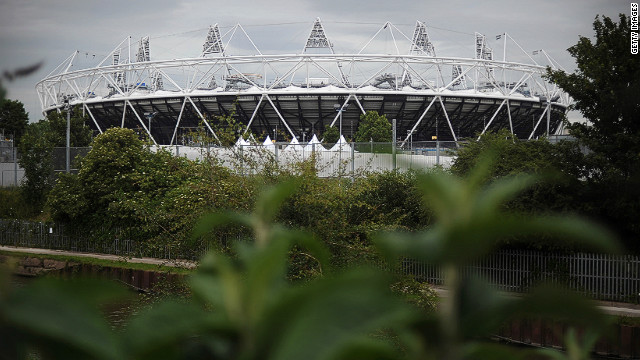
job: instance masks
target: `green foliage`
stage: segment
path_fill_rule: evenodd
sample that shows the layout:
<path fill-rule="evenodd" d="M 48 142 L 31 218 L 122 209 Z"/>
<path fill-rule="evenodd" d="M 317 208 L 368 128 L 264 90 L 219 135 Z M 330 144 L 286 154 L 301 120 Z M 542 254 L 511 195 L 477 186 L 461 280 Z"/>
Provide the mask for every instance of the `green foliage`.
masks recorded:
<path fill-rule="evenodd" d="M 337 143 L 340 137 L 339 129 L 335 126 L 333 127 L 329 125 L 326 125 L 323 134 L 323 143 L 328 145 Z"/>
<path fill-rule="evenodd" d="M 576 142 L 561 142 L 557 144 L 552 144 L 545 139 L 526 141 L 519 140 L 507 130 L 501 130 L 497 133 L 489 132 L 485 133 L 478 141 L 470 141 L 456 151 L 456 157 L 451 168 L 452 173 L 461 176 L 467 176 L 481 159 L 482 154 L 491 151 L 497 159 L 486 174 L 487 178 L 482 180 L 486 182 L 506 176 L 519 174 L 524 172 L 541 175 L 541 181 L 519 195 L 505 206 L 513 210 L 530 212 L 561 211 L 575 211 L 580 204 L 577 199 L 585 186 L 579 180 L 587 175 L 584 163 L 584 155 Z"/>
<path fill-rule="evenodd" d="M 584 179 L 583 191 L 576 197 L 579 211 L 606 223 L 618 230 L 630 250 L 640 253 L 640 205 L 640 123 L 638 116 L 640 109 L 640 62 L 629 50 L 630 18 L 621 13 L 617 22 L 605 16 L 596 18 L 593 24 L 595 38 L 580 37 L 577 44 L 568 49 L 577 62 L 576 73 L 568 74 L 562 71 L 548 71 L 548 78 L 556 83 L 574 99 L 576 107 L 589 122 L 568 124 L 569 131 L 589 150 L 581 162 L 585 170 L 580 177 Z"/>
<path fill-rule="evenodd" d="M 355 142 L 392 142 L 392 125 L 387 119 L 385 115 L 380 115 L 374 111 L 367 111 L 366 113 L 361 115 L 357 130 L 355 136 Z"/>
<path fill-rule="evenodd" d="M 162 203 L 165 193 L 181 184 L 189 174 L 189 161 L 183 158 L 175 157 L 164 151 L 151 152 L 131 129 L 112 128 L 95 138 L 90 151 L 82 160 L 78 174 L 62 175 L 48 198 L 48 203 L 54 220 L 87 225 L 91 230 L 104 226 L 121 226 L 130 230 L 133 237 L 138 238 L 142 234 L 149 234 L 154 209 Z"/>
<path fill-rule="evenodd" d="M 597 170 L 592 176 L 613 174 L 627 178 L 640 172 L 640 122 L 637 117 L 640 112 L 640 64 L 636 55 L 631 54 L 629 48 L 630 18 L 620 13 L 619 24 L 605 16 L 596 18 L 593 24 L 595 35 L 595 42 L 588 38 L 581 36 L 579 42 L 567 50 L 575 58 L 577 65 L 576 73 L 568 74 L 560 70 L 547 72 L 549 79 L 556 83 L 574 99 L 576 108 L 589 120 L 589 124 L 574 123 L 569 126 L 571 133 L 579 138 L 593 152 L 592 157 Z"/>
<path fill-rule="evenodd" d="M 21 102 L 7 99 L 0 99 L 0 129 L 3 129 L 5 136 L 13 135 L 14 144 L 18 143 L 28 123 L 28 113 L 25 111 L 24 106 Z"/>
<path fill-rule="evenodd" d="M 219 145 L 226 147 L 233 146 L 237 140 L 242 134 L 244 128 L 243 124 L 236 120 L 236 107 L 238 106 L 237 101 L 235 101 L 229 114 L 225 115 L 217 116 L 213 122 L 212 120 L 212 128 L 221 144 Z"/>
<path fill-rule="evenodd" d="M 41 122 L 29 124 L 23 136 L 19 145 L 19 151 L 21 155 L 19 163 L 25 172 L 25 178 L 22 185 L 23 193 L 26 199 L 30 202 L 36 204 L 42 204 L 47 193 L 52 188 L 54 183 L 53 168 L 53 143 L 51 137 L 51 132 L 50 123 L 46 121 L 39 121 Z"/>
<path fill-rule="evenodd" d="M 16 352 L 13 358 L 26 358 L 32 350 L 49 357 L 72 356 L 109 359 L 144 358 L 299 359 L 343 359 L 366 358 L 372 354 L 385 354 L 387 358 L 397 358 L 391 345 L 383 340 L 374 341 L 367 336 L 375 331 L 399 329 L 414 316 L 410 308 L 391 293 L 386 275 L 363 269 L 325 277 L 296 287 L 285 281 L 289 248 L 295 243 L 304 248 L 329 272 L 326 251 L 309 234 L 270 224 L 278 207 L 295 188 L 295 184 L 290 182 L 265 192 L 257 202 L 254 215 L 231 213 L 211 215 L 204 218 L 196 228 L 194 236 L 199 237 L 221 224 L 232 220 L 253 229 L 254 244 L 236 243 L 234 258 L 212 252 L 202 260 L 198 273 L 191 278 L 192 301 L 164 301 L 136 315 L 121 332 L 110 331 L 93 306 L 106 298 L 103 287 L 70 284 L 62 287 L 47 283 L 26 287 L 14 292 L 0 292 L 0 330 L 2 342 L 9 341 Z"/>
<path fill-rule="evenodd" d="M 32 202 L 27 200 L 23 191 L 18 188 L 8 188 L 0 188 L 0 219 L 20 219 L 25 220 L 35 218 L 41 215 L 41 208 Z"/>
<path fill-rule="evenodd" d="M 70 122 L 70 147 L 86 147 L 91 143 L 92 137 L 92 132 L 87 123 L 89 119 L 88 116 L 83 116 L 80 107 L 76 107 L 71 111 Z M 66 139 L 67 117 L 66 111 L 59 112 L 53 111 L 48 113 L 45 121 L 49 122 L 50 134 L 49 133 L 50 139 L 54 147 L 66 147 Z"/>
<path fill-rule="evenodd" d="M 439 311 L 428 323 L 430 327 L 438 324 L 438 330 L 431 328 L 428 332 L 435 337 L 426 339 L 434 348 L 433 357 L 452 359 L 481 357 L 488 350 L 483 344 L 476 342 L 479 336 L 495 331 L 504 320 L 517 315 L 561 317 L 572 323 L 587 324 L 600 331 L 605 322 L 603 317 L 585 301 L 573 295 L 551 288 L 544 288 L 522 299 L 511 299 L 503 297 L 482 280 L 463 276 L 462 267 L 490 253 L 502 240 L 523 235 L 552 235 L 560 241 L 578 240 L 590 247 L 607 251 L 619 250 L 616 243 L 609 232 L 586 221 L 575 218 L 547 216 L 522 216 L 502 211 L 503 204 L 534 183 L 535 177 L 520 175 L 501 178 L 485 186 L 485 181 L 491 168 L 491 158 L 486 154 L 464 180 L 444 173 L 433 173 L 422 176 L 419 182 L 426 203 L 433 212 L 437 222 L 424 232 L 412 233 L 392 233 L 381 236 L 379 242 L 391 262 L 400 256 L 411 258 L 442 266 L 445 276 L 445 286 L 449 293 L 443 300 Z"/>
<path fill-rule="evenodd" d="M 380 173 L 372 173 L 363 178 L 356 180 L 353 186 L 357 191 L 352 198 L 348 200 L 351 204 L 349 221 L 353 224 L 357 224 L 364 228 L 380 229 L 381 227 L 392 228 L 400 228 L 410 230 L 420 229 L 429 224 L 430 215 L 423 206 L 418 185 L 418 177 L 416 172 L 410 172 L 389 171 Z"/>
<path fill-rule="evenodd" d="M 362 268 L 333 272 L 326 248 L 307 232 L 272 224 L 280 209 L 304 184 L 294 179 L 268 189 L 256 200 L 254 213 L 218 212 L 203 217 L 194 230 L 193 238 L 198 239 L 232 222 L 252 230 L 252 240 L 236 242 L 231 256 L 212 251 L 202 260 L 198 272 L 189 280 L 193 297 L 180 301 L 164 300 L 135 315 L 123 330 L 111 332 L 95 307 L 117 296 L 102 284 L 64 284 L 40 283 L 9 291 L 5 281 L 0 281 L 0 342 L 12 358 L 26 358 L 35 352 L 45 357 L 121 358 L 320 359 L 406 359 L 523 358 L 528 352 L 485 342 L 484 338 L 514 316 L 545 317 L 588 328 L 583 337 L 570 330 L 567 335 L 568 359 L 582 359 L 587 357 L 597 338 L 596 332 L 605 330 L 607 319 L 588 302 L 570 293 L 550 287 L 543 287 L 522 298 L 504 297 L 478 278 L 462 276 L 461 267 L 489 253 L 499 239 L 522 233 L 550 233 L 562 240 L 577 239 L 604 250 L 616 250 L 616 245 L 609 233 L 583 220 L 551 216 L 525 217 L 504 213 L 500 205 L 533 183 L 533 177 L 519 176 L 498 179 L 487 186 L 483 182 L 491 166 L 485 157 L 465 180 L 442 172 L 421 175 L 418 182 L 424 199 L 439 221 L 427 230 L 415 233 L 387 233 L 379 239 L 382 253 L 391 261 L 401 256 L 443 265 L 448 295 L 442 299 L 438 311 L 417 311 L 409 303 L 430 309 L 434 301 L 433 294 L 410 278 L 392 282 L 386 274 Z M 317 262 L 322 270 L 322 277 L 300 284 L 286 282 L 289 254 L 295 244 Z M 538 354 L 561 358 L 562 354 L 545 350 Z M 391 289 L 403 295 L 408 302 L 392 294 Z"/>
<path fill-rule="evenodd" d="M 52 188 L 55 182 L 53 163 L 53 148 L 66 146 L 66 113 L 50 112 L 47 118 L 36 123 L 32 123 L 27 126 L 21 141 L 18 145 L 18 149 L 21 155 L 19 163 L 24 170 L 26 179 L 22 186 L 25 198 L 29 201 L 40 206 L 44 204 L 47 194 Z M 85 123 L 87 118 L 80 116 L 80 112 L 76 109 L 70 119 L 70 147 L 81 147 L 88 146 L 91 140 L 91 131 Z"/>

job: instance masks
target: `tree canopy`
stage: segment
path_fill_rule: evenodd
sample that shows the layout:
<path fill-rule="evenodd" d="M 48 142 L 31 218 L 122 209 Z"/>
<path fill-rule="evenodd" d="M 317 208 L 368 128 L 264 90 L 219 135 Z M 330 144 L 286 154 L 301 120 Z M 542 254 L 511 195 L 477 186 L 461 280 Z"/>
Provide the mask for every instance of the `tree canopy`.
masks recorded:
<path fill-rule="evenodd" d="M 581 111 L 585 118 L 589 120 L 589 124 L 571 124 L 568 129 L 594 153 L 592 157 L 598 173 L 620 175 L 625 178 L 640 172 L 640 62 L 638 56 L 630 53 L 629 37 L 630 31 L 630 20 L 625 14 L 620 14 L 618 23 L 605 16 L 596 18 L 593 24 L 595 35 L 594 40 L 581 36 L 577 44 L 567 50 L 576 59 L 577 67 L 575 73 L 569 74 L 561 70 L 548 71 L 548 78 L 557 84 L 575 100 L 575 109 Z"/>
<path fill-rule="evenodd" d="M 7 99 L 2 99 L 0 102 L 0 129 L 4 129 L 5 136 L 9 135 L 13 135 L 13 140 L 17 143 L 24 132 L 26 127 L 28 124 L 28 113 L 25 111 L 23 103 L 19 101 Z"/>
<path fill-rule="evenodd" d="M 336 143 L 339 139 L 340 136 L 338 128 L 334 126 L 334 127 L 327 125 L 325 128 L 323 135 L 323 142 L 326 144 L 331 144 Z"/>
<path fill-rule="evenodd" d="M 380 115 L 374 111 L 367 111 L 366 113 L 361 115 L 357 131 L 355 135 L 355 142 L 367 142 L 371 141 L 376 142 L 392 142 L 392 126 L 385 115 Z"/>
<path fill-rule="evenodd" d="M 20 165 L 25 171 L 25 180 L 22 187 L 27 198 L 34 202 L 41 202 L 45 195 L 54 185 L 53 148 L 66 146 L 66 113 L 50 112 L 47 118 L 36 123 L 27 124 L 22 140 L 18 144 L 18 149 L 21 155 L 19 161 Z M 87 118 L 82 116 L 80 111 L 73 111 L 70 120 L 70 147 L 84 147 L 90 145 L 92 134 L 90 129 L 85 123 Z"/>

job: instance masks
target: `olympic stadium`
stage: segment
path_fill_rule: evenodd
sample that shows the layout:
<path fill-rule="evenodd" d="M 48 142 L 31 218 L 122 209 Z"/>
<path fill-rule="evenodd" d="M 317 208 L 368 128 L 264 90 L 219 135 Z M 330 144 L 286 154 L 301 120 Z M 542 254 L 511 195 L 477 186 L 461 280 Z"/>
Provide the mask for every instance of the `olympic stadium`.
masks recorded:
<path fill-rule="evenodd" d="M 559 132 L 570 98 L 557 87 L 544 79 L 547 67 L 556 69 L 560 66 L 543 50 L 526 51 L 507 33 L 489 36 L 478 33 L 466 35 L 465 42 L 455 44 L 463 49 L 446 56 L 449 46 L 436 47 L 438 41 L 430 36 L 431 28 L 418 20 L 409 32 L 389 22 L 379 25 L 368 41 L 358 48 L 337 51 L 340 40 L 331 38 L 329 26 L 317 19 L 306 24 L 306 40 L 299 43 L 299 50 L 291 52 L 260 51 L 260 46 L 243 26 L 210 26 L 201 40 L 197 56 L 160 59 L 153 57 L 153 39 L 147 36 L 137 40 L 128 37 L 92 65 L 83 67 L 80 60 L 88 55 L 77 50 L 36 86 L 43 112 L 60 111 L 68 104 L 87 115 L 90 126 L 100 133 L 111 127 L 127 127 L 146 134 L 157 145 L 184 145 L 189 131 L 201 125 L 215 138 L 216 118 L 223 115 L 233 115 L 244 127 L 243 134 L 269 134 L 279 140 L 281 135 L 304 142 L 316 134 L 320 139 L 326 126 L 338 126 L 347 139 L 357 131 L 360 114 L 372 110 L 396 120 L 397 140 L 402 144 L 432 140 L 455 141 L 499 129 L 507 129 L 521 139 L 529 139 Z M 242 53 L 232 45 L 241 38 L 251 51 Z"/>

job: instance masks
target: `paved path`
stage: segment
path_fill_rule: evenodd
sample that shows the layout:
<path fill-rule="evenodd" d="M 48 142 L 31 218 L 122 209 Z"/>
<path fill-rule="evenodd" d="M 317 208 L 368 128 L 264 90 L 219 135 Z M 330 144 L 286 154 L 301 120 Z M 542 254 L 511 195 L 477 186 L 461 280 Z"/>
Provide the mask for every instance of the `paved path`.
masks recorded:
<path fill-rule="evenodd" d="M 614 302 L 610 301 L 596 301 L 598 307 L 604 312 L 611 315 L 633 317 L 640 317 L 640 305 L 636 304 Z M 437 293 L 439 297 L 448 297 L 448 290 L 440 286 L 436 286 L 432 288 Z M 503 293 L 507 296 L 511 296 L 515 297 L 522 296 L 522 294 L 514 293 Z"/>
<path fill-rule="evenodd" d="M 173 267 L 196 268 L 197 262 L 185 260 L 169 260 L 153 258 L 129 258 L 116 255 L 111 255 L 91 253 L 83 253 L 59 250 L 55 250 L 32 248 L 27 248 L 4 246 L 0 246 L 0 251 L 28 253 L 36 254 L 84 257 L 117 261 L 121 261 L 133 263 L 139 263 L 160 265 Z M 635 317 L 640 317 L 640 305 L 633 304 L 599 301 L 598 306 L 606 313 L 613 315 Z M 448 291 L 440 286 L 434 288 L 439 297 L 444 297 L 448 296 Z M 513 296 L 518 296 L 518 294 L 513 294 Z"/>
<path fill-rule="evenodd" d="M 193 261 L 183 260 L 170 260 L 144 257 L 142 258 L 132 258 L 115 255 L 75 252 L 59 250 L 32 248 L 28 248 L 5 246 L 0 246 L 0 251 L 15 252 L 48 255 L 56 255 L 82 257 L 126 262 L 131 263 L 138 263 L 158 265 L 173 267 L 193 268 L 197 267 L 197 263 Z"/>

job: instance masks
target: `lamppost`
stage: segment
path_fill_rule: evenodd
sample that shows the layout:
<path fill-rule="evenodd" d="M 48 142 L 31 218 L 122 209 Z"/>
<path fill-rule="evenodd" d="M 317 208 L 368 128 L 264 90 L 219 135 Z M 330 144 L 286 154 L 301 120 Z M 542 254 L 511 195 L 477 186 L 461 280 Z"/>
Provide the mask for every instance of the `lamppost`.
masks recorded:
<path fill-rule="evenodd" d="M 144 112 L 144 116 L 148 119 L 148 131 L 150 135 L 151 133 L 151 121 L 158 113 L 159 112 L 154 112 L 148 113 L 149 112 L 145 113 Z"/>
<path fill-rule="evenodd" d="M 334 104 L 334 108 L 339 114 L 339 136 L 340 134 L 339 143 L 342 136 L 342 113 L 348 109 L 349 105 L 350 104 L 345 104 L 341 106 L 340 104 Z M 342 143 L 340 143 L 340 151 L 342 151 Z"/>
<path fill-rule="evenodd" d="M 413 130 L 407 130 L 407 134 L 409 138 L 410 151 L 411 149 L 412 151 L 413 146 L 412 145 L 412 136 Z"/>
<path fill-rule="evenodd" d="M 65 95 L 63 99 L 64 104 L 64 108 L 67 114 L 66 139 L 66 173 L 70 173 L 70 114 L 71 110 L 70 105 L 70 100 L 69 96 Z"/>

